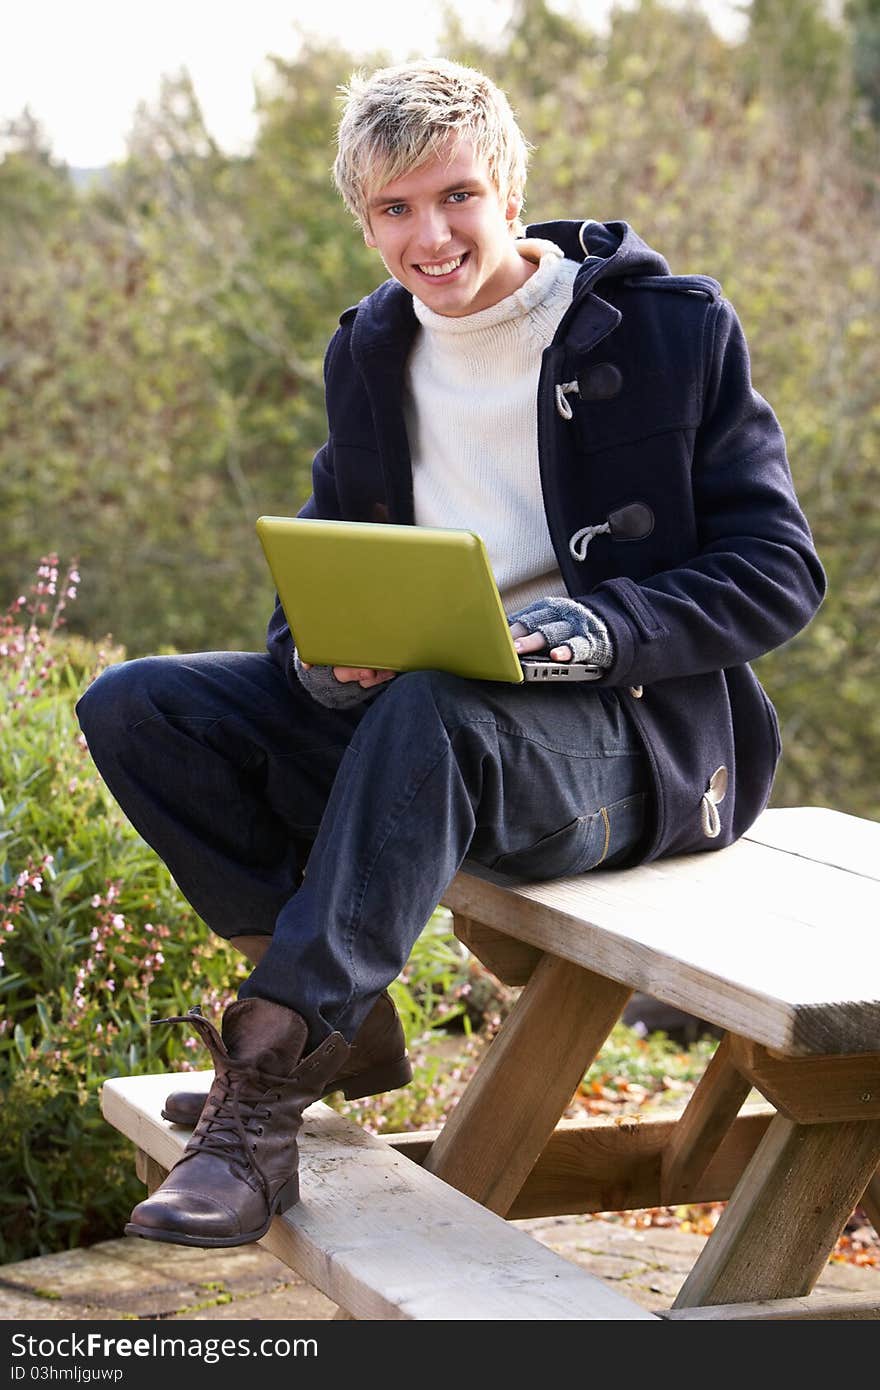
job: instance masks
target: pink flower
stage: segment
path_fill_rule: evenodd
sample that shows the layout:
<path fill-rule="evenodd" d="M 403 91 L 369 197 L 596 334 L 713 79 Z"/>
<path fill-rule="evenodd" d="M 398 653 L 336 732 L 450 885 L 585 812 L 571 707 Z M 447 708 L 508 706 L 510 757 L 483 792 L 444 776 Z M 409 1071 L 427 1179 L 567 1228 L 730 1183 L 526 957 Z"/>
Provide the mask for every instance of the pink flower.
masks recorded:
<path fill-rule="evenodd" d="M 155 953 L 155 961 L 160 965 L 164 963 L 164 956 L 160 950 Z"/>

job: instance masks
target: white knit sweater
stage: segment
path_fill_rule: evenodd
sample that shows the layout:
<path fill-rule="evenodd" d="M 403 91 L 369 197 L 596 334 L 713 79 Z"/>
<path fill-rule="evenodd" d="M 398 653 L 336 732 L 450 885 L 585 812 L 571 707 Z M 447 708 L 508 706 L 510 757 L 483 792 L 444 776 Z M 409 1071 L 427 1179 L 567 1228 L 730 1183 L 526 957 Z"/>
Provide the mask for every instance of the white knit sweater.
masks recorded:
<path fill-rule="evenodd" d="M 577 263 L 566 260 L 553 243 L 531 239 L 517 242 L 519 252 L 538 263 L 538 269 L 511 295 L 487 309 L 459 318 L 438 315 L 416 297 L 413 306 L 421 326 L 408 362 L 405 410 L 412 457 L 416 524 L 476 530 L 482 537 L 508 614 L 547 594 L 566 594 L 546 523 L 539 473 L 536 406 L 541 357 L 571 300 Z"/>

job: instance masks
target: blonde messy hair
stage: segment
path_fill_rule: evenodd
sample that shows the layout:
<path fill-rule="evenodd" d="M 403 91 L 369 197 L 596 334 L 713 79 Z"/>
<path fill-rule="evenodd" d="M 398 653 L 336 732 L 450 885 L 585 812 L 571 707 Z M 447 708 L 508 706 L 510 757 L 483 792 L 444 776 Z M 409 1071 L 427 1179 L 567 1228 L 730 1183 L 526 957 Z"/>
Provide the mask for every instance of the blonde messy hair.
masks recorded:
<path fill-rule="evenodd" d="M 369 230 L 368 200 L 373 192 L 441 154 L 450 135 L 455 136 L 455 148 L 463 141 L 471 141 L 478 158 L 485 159 L 493 183 L 503 200 L 513 191 L 523 193 L 530 147 L 519 128 L 505 94 L 481 72 L 444 59 L 415 61 L 377 70 L 369 77 L 357 72 L 341 91 L 346 101 L 338 132 L 338 151 L 332 172 L 342 199 L 365 231 Z M 522 233 L 522 225 L 517 218 L 510 228 L 516 236 Z"/>

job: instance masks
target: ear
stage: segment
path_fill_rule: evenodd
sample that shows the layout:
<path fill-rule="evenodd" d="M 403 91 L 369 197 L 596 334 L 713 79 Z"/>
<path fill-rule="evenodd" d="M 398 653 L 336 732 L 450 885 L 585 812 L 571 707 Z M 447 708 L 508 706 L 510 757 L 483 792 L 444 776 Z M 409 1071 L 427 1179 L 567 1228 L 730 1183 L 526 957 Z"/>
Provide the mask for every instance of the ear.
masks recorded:
<path fill-rule="evenodd" d="M 523 202 L 523 197 L 521 191 L 517 190 L 511 190 L 507 198 L 505 210 L 505 217 L 508 224 L 514 221 L 518 218 Z"/>

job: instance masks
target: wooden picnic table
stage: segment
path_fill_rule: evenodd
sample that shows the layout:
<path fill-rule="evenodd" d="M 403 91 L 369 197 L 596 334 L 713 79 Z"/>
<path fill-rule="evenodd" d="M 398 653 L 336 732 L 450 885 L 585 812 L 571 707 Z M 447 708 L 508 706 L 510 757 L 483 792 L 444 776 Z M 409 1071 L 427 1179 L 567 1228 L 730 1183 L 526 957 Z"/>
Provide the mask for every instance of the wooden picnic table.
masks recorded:
<path fill-rule="evenodd" d="M 518 1217 L 728 1200 L 728 1205 L 675 1302 L 675 1310 L 809 1295 L 852 1210 L 861 1200 L 876 1226 L 880 1220 L 880 836 L 880 824 L 819 807 L 766 811 L 743 840 L 723 851 L 666 860 L 632 869 L 519 885 L 485 872 L 460 872 L 445 896 L 460 939 L 504 981 L 524 988 L 444 1128 L 434 1138 L 397 1136 L 392 1140 L 436 1175 L 500 1215 Z M 724 1037 L 681 1117 L 558 1125 L 563 1112 L 634 990 L 643 991 L 721 1027 Z M 742 1108 L 754 1086 L 770 1105 Z"/>
<path fill-rule="evenodd" d="M 880 1317 L 880 1297 L 808 1296 L 857 1202 L 880 1230 L 880 824 L 817 807 L 767 811 L 743 840 L 724 850 L 549 882 L 517 885 L 486 872 L 460 872 L 444 897 L 460 939 L 504 981 L 524 988 L 441 1131 L 372 1137 L 320 1103 L 309 1109 L 300 1139 L 302 1202 L 275 1219 L 263 1243 L 357 1318 L 652 1319 L 620 1290 L 569 1264 L 504 1219 L 720 1201 L 728 1204 L 667 1316 L 673 1318 Z M 724 1035 L 682 1114 L 559 1122 L 579 1084 L 635 989 L 717 1024 Z M 179 1155 L 188 1135 L 161 1119 L 161 1105 L 174 1077 L 155 1075 L 108 1080 L 103 1089 L 104 1113 L 139 1149 L 139 1171 L 152 1189 Z M 211 1073 L 197 1073 L 189 1079 L 208 1088 Z"/>

